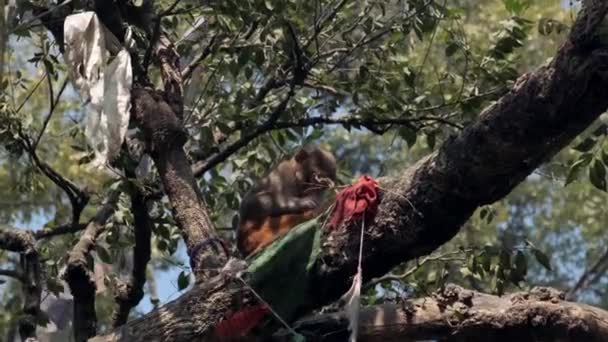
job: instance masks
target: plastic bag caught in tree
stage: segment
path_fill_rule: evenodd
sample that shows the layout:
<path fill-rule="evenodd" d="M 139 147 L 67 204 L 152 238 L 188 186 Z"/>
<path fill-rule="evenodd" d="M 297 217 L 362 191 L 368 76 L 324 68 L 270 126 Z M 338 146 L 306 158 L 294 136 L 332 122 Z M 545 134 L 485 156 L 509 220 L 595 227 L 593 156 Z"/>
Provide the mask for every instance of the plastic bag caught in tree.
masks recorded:
<path fill-rule="evenodd" d="M 87 106 L 88 111 L 85 122 L 85 134 L 95 153 L 94 166 L 102 166 L 117 156 L 127 131 L 130 111 L 130 92 L 132 84 L 132 74 L 130 54 L 123 48 L 114 59 L 107 65 L 108 53 L 106 47 L 104 27 L 94 12 L 84 12 L 67 17 L 64 24 L 65 50 L 64 56 L 69 69 L 69 74 L 76 88 Z"/>

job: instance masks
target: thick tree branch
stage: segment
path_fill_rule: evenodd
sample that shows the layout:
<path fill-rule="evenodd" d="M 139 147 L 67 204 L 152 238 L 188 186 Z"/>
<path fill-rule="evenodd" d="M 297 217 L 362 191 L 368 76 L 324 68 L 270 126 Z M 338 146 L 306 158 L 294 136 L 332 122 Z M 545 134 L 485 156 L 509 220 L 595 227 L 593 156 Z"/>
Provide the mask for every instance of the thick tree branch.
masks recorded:
<path fill-rule="evenodd" d="M 608 97 L 597 89 L 608 84 L 608 49 L 597 42 L 593 35 L 608 11 L 608 2 L 592 1 L 581 12 L 568 41 L 561 48 L 552 62 L 533 73 L 521 77 L 511 91 L 481 113 L 479 119 L 457 136 L 446 141 L 437 152 L 422 160 L 398 180 L 380 180 L 384 195 L 374 224 L 366 229 L 366 246 L 369 251 L 363 258 L 364 278 L 368 279 L 385 273 L 398 263 L 427 254 L 451 239 L 459 230 L 461 226 L 479 206 L 491 203 L 505 196 L 537 167 L 564 147 L 608 108 Z M 345 258 L 344 255 L 356 255 L 356 237 L 349 236 L 349 229 L 334 231 L 324 245 L 318 275 L 330 284 L 344 283 L 340 286 L 320 287 L 321 291 L 316 298 L 335 298 L 346 288 L 348 280 L 356 268 L 356 258 Z"/>
<path fill-rule="evenodd" d="M 22 253 L 28 253 L 35 252 L 35 240 L 33 236 L 31 231 L 22 230 L 4 225 L 0 225 L 0 249 L 9 250 L 7 251 Z"/>
<path fill-rule="evenodd" d="M 608 337 L 608 312 L 587 305 L 563 301 L 563 295 L 554 290 L 545 288 L 535 288 L 528 292 L 516 293 L 499 297 L 467 290 L 454 285 L 449 285 L 435 292 L 431 297 L 409 300 L 399 304 L 388 304 L 364 308 L 360 311 L 358 341 L 404 341 L 417 340 L 466 341 L 495 341 L 500 342 L 541 340 L 546 341 L 605 341 Z M 315 341 L 344 341 L 348 339 L 348 321 L 344 313 L 335 313 L 315 316 L 296 323 L 295 329 Z"/>
<path fill-rule="evenodd" d="M 187 137 L 179 119 L 162 95 L 151 90 L 137 88 L 132 91 L 132 111 L 135 122 L 143 132 L 146 146 L 159 172 L 165 190 L 171 203 L 175 220 L 182 233 L 192 264 L 197 266 L 194 270 L 198 280 L 205 279 L 216 274 L 227 260 L 227 255 L 223 253 L 221 246 L 211 241 L 217 241 L 217 235 L 208 214 L 206 206 L 201 196 L 183 147 Z M 197 247 L 208 242 L 212 248 L 203 248 L 200 252 L 195 254 Z"/>
<path fill-rule="evenodd" d="M 89 221 L 85 230 L 79 240 L 69 253 L 66 269 L 63 277 L 68 284 L 70 288 L 71 293 L 74 298 L 74 318 L 73 325 L 75 341 L 80 342 L 85 341 L 90 337 L 96 335 L 96 327 L 97 323 L 95 309 L 95 283 L 92 279 L 88 261 L 90 251 L 95 247 L 97 237 L 101 233 L 106 222 L 114 213 L 116 204 L 120 195 L 119 191 L 113 190 L 108 196 L 106 201 L 93 218 Z"/>
<path fill-rule="evenodd" d="M 127 321 L 130 311 L 140 302 L 144 295 L 144 287 L 146 280 L 146 272 L 151 253 L 151 232 L 153 224 L 149 215 L 145 197 L 139 190 L 131 196 L 131 210 L 134 217 L 134 224 L 135 246 L 133 252 L 133 267 L 129 282 L 120 282 L 117 286 L 115 296 L 117 305 L 112 316 L 113 326 L 116 327 L 123 325 Z"/>
<path fill-rule="evenodd" d="M 40 296 L 41 292 L 40 281 L 40 267 L 38 251 L 36 249 L 34 236 L 31 231 L 20 230 L 4 226 L 0 226 L 0 248 L 14 252 L 20 253 L 20 262 L 21 272 L 17 273 L 22 282 L 23 292 L 23 315 L 19 321 L 19 332 L 21 337 L 24 341 L 29 338 L 35 338 L 36 334 L 36 320 L 40 311 Z"/>
<path fill-rule="evenodd" d="M 24 316 L 20 319 L 19 330 L 21 337 L 24 341 L 28 338 L 36 337 L 36 329 L 38 316 L 40 313 L 41 291 L 41 274 L 39 258 L 37 251 L 33 250 L 34 251 L 22 253 L 20 256 L 21 265 L 23 272 L 24 280 L 22 284 L 23 288 L 24 304 L 23 310 Z"/>

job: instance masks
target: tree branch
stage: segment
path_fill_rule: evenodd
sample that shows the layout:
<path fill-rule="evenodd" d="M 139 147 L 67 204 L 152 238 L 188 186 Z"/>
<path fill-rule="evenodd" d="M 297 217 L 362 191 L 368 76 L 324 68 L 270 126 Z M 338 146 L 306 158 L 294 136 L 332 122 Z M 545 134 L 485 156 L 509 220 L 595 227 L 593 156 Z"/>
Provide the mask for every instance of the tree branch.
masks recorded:
<path fill-rule="evenodd" d="M 79 188 L 78 186 L 68 179 L 64 177 L 47 163 L 39 158 L 36 151 L 36 145 L 33 144 L 29 136 L 28 136 L 23 132 L 19 132 L 19 134 L 23 148 L 27 151 L 31 159 L 38 170 L 53 182 L 57 186 L 64 191 L 70 201 L 72 208 L 72 224 L 78 224 L 82 211 L 88 202 L 89 198 L 88 194 Z"/>
<path fill-rule="evenodd" d="M 52 91 L 52 84 L 51 79 L 52 78 L 48 77 L 50 97 L 49 101 L 50 103 L 50 107 L 49 112 L 43 123 L 43 125 L 32 146 L 33 150 L 36 150 L 37 147 L 57 106 L 58 102 L 66 87 L 68 82 L 68 78 L 65 79 L 61 87 L 59 92 L 55 98 L 53 98 Z"/>
<path fill-rule="evenodd" d="M 129 282 L 120 282 L 117 286 L 115 297 L 117 305 L 112 316 L 113 326 L 116 327 L 123 325 L 127 321 L 130 311 L 140 302 L 144 295 L 144 287 L 146 280 L 146 273 L 147 267 L 151 254 L 151 232 L 153 224 L 149 215 L 145 197 L 139 190 L 131 196 L 131 210 L 134 217 L 134 224 L 135 246 L 133 252 L 133 267 Z"/>
<path fill-rule="evenodd" d="M 571 300 L 575 298 L 577 292 L 588 287 L 590 284 L 589 277 L 597 274 L 601 267 L 607 263 L 608 263 L 608 249 L 597 261 L 591 268 L 585 270 L 579 279 L 576 283 L 566 294 L 566 299 Z"/>
<path fill-rule="evenodd" d="M 365 288 L 367 289 L 371 288 L 377 284 L 383 282 L 391 280 L 394 281 L 402 281 L 406 279 L 415 273 L 419 269 L 428 262 L 439 261 L 451 261 L 455 259 L 449 257 L 451 256 L 463 253 L 463 251 L 457 251 L 453 252 L 450 252 L 438 255 L 429 255 L 425 257 L 419 262 L 417 261 L 415 266 L 412 267 L 406 271 L 401 274 L 397 274 L 391 273 L 385 275 L 371 280 L 365 284 Z"/>
<path fill-rule="evenodd" d="M 32 232 L 15 228 L 0 224 L 0 249 L 9 250 L 7 251 L 22 253 L 30 253 L 35 252 L 35 240 L 32 234 Z"/>
<path fill-rule="evenodd" d="M 24 341 L 29 338 L 35 338 L 36 334 L 36 320 L 40 311 L 40 296 L 41 292 L 40 281 L 40 267 L 38 251 L 36 249 L 35 240 L 31 231 L 20 230 L 4 226 L 0 226 L 0 248 L 14 252 L 20 253 L 20 261 L 22 272 L 19 277 L 22 282 L 23 294 L 23 315 L 19 321 L 19 332 L 21 337 Z"/>
<path fill-rule="evenodd" d="M 474 341 L 531 341 L 540 339 L 548 341 L 604 341 L 608 335 L 608 312 L 582 304 L 563 301 L 563 295 L 552 289 L 536 287 L 529 292 L 521 292 L 499 297 L 467 290 L 455 285 L 449 285 L 429 297 L 406 301 L 399 304 L 386 304 L 377 306 L 362 308 L 360 313 L 358 341 L 408 341 L 413 340 Z M 312 341 L 346 341 L 349 335 L 347 317 L 345 313 L 333 313 L 314 316 L 297 322 L 293 327 Z"/>
<path fill-rule="evenodd" d="M 84 230 L 88 225 L 84 223 L 80 223 L 78 224 L 70 224 L 62 225 L 55 227 L 50 227 L 39 230 L 33 232 L 34 236 L 37 240 L 42 239 L 49 238 L 60 235 L 66 234 L 70 234 L 78 232 Z"/>
<path fill-rule="evenodd" d="M 132 115 L 137 125 L 143 131 L 146 148 L 154 161 L 172 206 L 174 217 L 183 237 L 192 265 L 198 266 L 193 269 L 198 281 L 215 275 L 227 260 L 228 255 L 219 252 L 217 244 L 211 243 L 214 248 L 204 248 L 199 253 L 194 253 L 199 245 L 212 241 L 217 241 L 217 235 L 208 214 L 206 206 L 201 196 L 183 147 L 187 137 L 180 120 L 161 94 L 154 91 L 135 87 L 132 92 Z"/>
<path fill-rule="evenodd" d="M 208 170 L 214 167 L 224 161 L 238 150 L 244 147 L 260 135 L 269 131 L 273 130 L 277 121 L 286 108 L 293 94 L 293 89 L 291 89 L 278 106 L 273 111 L 266 122 L 265 122 L 256 128 L 250 133 L 245 135 L 236 141 L 222 149 L 217 153 L 203 161 L 196 163 L 192 170 L 194 177 L 200 177 Z"/>
<path fill-rule="evenodd" d="M 90 274 L 90 270 L 88 260 L 90 251 L 95 247 L 97 237 L 102 231 L 106 222 L 114 213 L 116 204 L 120 195 L 120 191 L 116 190 L 112 190 L 102 207 L 98 211 L 94 217 L 89 221 L 85 230 L 79 240 L 69 253 L 66 269 L 63 275 L 64 280 L 68 283 L 71 293 L 74 298 L 74 318 L 73 327 L 75 340 L 78 342 L 85 341 L 96 334 L 96 328 L 97 322 L 95 310 L 95 294 L 96 286 Z"/>
<path fill-rule="evenodd" d="M 21 283 L 25 282 L 25 278 L 21 271 L 17 271 L 19 270 L 14 270 L 0 269 L 0 276 L 4 276 L 13 278 L 20 281 Z"/>

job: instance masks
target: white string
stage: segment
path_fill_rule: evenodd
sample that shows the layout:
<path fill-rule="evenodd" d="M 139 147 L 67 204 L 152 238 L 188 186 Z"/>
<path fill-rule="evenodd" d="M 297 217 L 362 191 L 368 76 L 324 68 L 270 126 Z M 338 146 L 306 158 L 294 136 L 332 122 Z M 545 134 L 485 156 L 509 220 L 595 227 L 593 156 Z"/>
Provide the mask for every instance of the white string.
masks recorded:
<path fill-rule="evenodd" d="M 363 212 L 362 219 L 361 229 L 360 236 L 360 240 L 359 253 L 358 258 L 359 256 L 358 265 L 358 273 L 361 273 L 362 267 L 362 260 L 363 240 L 364 235 L 365 219 L 365 212 Z"/>
<path fill-rule="evenodd" d="M 266 306 L 275 317 L 289 332 L 295 336 L 296 336 L 300 335 L 284 320 L 280 316 L 269 304 L 269 303 L 264 300 L 246 281 L 239 276 L 237 274 L 236 278 L 241 281 L 244 285 L 246 287 L 253 293 L 256 298 Z"/>

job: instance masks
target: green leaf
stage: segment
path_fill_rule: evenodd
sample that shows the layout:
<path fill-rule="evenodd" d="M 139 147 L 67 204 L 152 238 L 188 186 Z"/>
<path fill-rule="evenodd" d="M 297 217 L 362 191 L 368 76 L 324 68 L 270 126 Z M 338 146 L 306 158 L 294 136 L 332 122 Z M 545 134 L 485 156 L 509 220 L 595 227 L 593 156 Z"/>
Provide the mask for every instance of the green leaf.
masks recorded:
<path fill-rule="evenodd" d="M 190 281 L 189 276 L 185 271 L 181 271 L 179 275 L 177 280 L 178 288 L 180 291 L 188 287 Z"/>
<path fill-rule="evenodd" d="M 603 191 L 607 191 L 606 176 L 606 170 L 604 164 L 600 160 L 596 159 L 593 163 L 589 170 L 589 179 L 592 184 L 598 189 Z"/>
<path fill-rule="evenodd" d="M 526 0 L 503 0 L 503 3 L 505 7 L 505 9 L 513 14 L 520 14 L 530 6 L 530 1 Z"/>
<path fill-rule="evenodd" d="M 518 282 L 524 280 L 524 278 L 527 273 L 527 260 L 525 254 L 521 251 L 517 251 L 514 262 L 514 267 L 512 271 L 512 279 L 514 282 Z"/>
<path fill-rule="evenodd" d="M 489 211 L 487 207 L 483 207 L 480 211 L 479 215 L 480 219 L 484 219 L 487 215 Z"/>
<path fill-rule="evenodd" d="M 273 11 L 274 9 L 274 4 L 273 6 L 272 1 L 266 0 L 265 2 L 265 6 L 269 11 Z"/>
<path fill-rule="evenodd" d="M 552 267 L 551 266 L 549 257 L 543 252 L 537 248 L 533 247 L 531 250 L 537 261 L 545 268 L 550 271 L 552 271 Z"/>
<path fill-rule="evenodd" d="M 581 156 L 576 162 L 574 162 L 571 166 L 565 182 L 565 185 L 567 185 L 574 181 L 578 175 L 581 169 L 586 166 L 590 163 L 592 159 L 592 155 L 587 153 L 582 155 Z"/>
<path fill-rule="evenodd" d="M 499 256 L 499 262 L 502 269 L 507 269 L 511 267 L 511 264 L 510 253 L 509 253 L 504 249 L 500 251 Z"/>
<path fill-rule="evenodd" d="M 401 137 L 407 142 L 407 144 L 410 148 L 416 143 L 417 133 L 416 131 L 410 128 L 406 127 L 401 127 L 398 132 Z"/>
<path fill-rule="evenodd" d="M 575 150 L 582 152 L 587 152 L 592 149 L 595 146 L 596 142 L 597 141 L 591 138 L 586 138 L 586 139 L 574 147 L 572 148 Z"/>
<path fill-rule="evenodd" d="M 448 44 L 445 49 L 445 53 L 446 57 L 450 57 L 451 56 L 456 52 L 457 52 L 459 47 L 457 43 L 453 42 L 452 42 Z"/>

